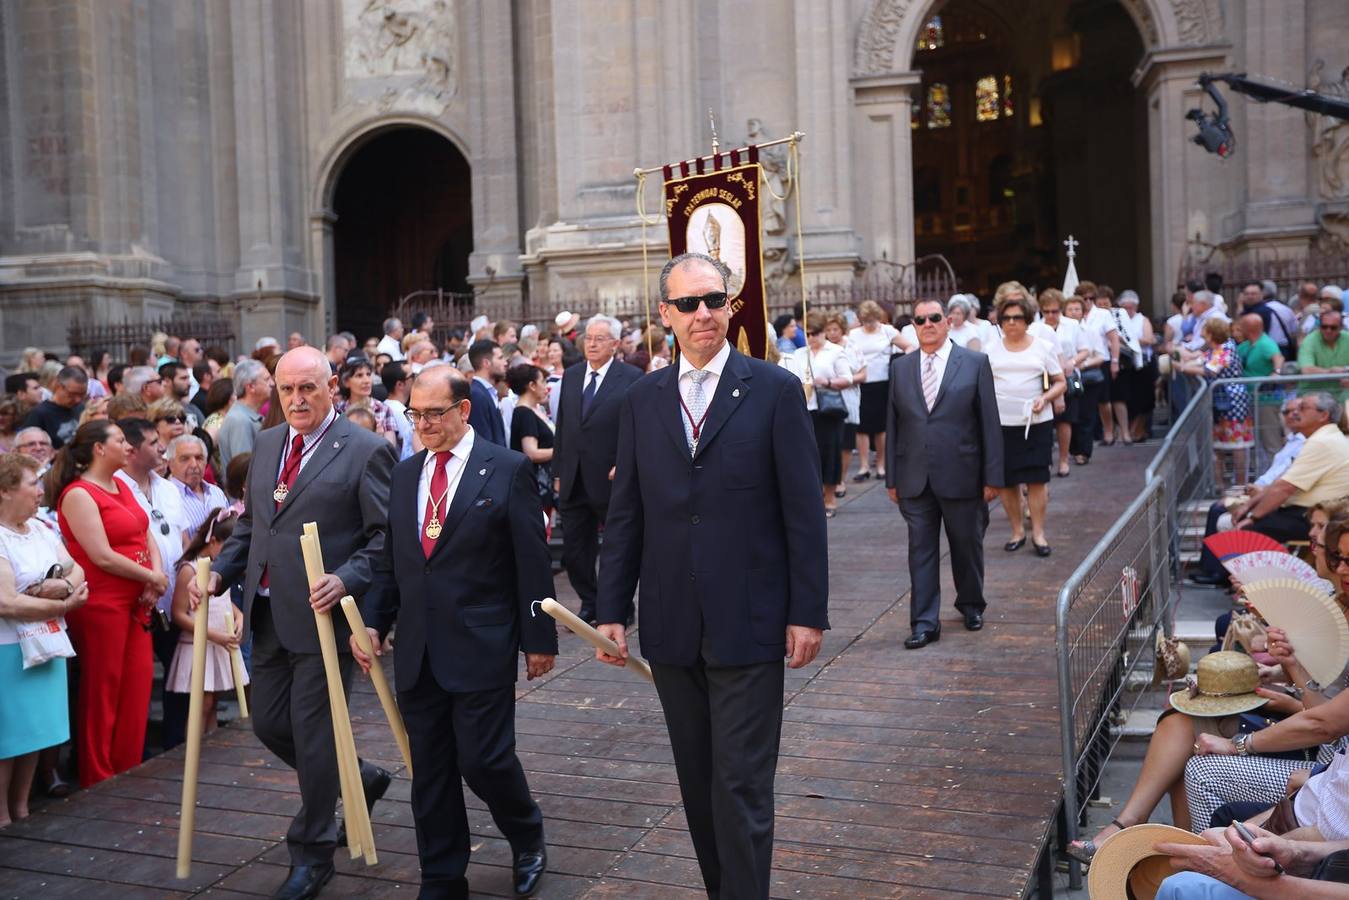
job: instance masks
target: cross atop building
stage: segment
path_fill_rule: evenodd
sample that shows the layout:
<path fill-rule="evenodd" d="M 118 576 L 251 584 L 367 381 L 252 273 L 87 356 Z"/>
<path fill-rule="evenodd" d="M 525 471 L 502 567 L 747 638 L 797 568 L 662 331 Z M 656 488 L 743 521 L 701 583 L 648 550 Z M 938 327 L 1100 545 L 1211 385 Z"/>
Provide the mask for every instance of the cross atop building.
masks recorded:
<path fill-rule="evenodd" d="M 1071 233 L 1068 239 L 1063 242 L 1067 249 L 1067 255 L 1070 260 L 1075 258 L 1075 248 L 1080 244 L 1075 239 Z"/>

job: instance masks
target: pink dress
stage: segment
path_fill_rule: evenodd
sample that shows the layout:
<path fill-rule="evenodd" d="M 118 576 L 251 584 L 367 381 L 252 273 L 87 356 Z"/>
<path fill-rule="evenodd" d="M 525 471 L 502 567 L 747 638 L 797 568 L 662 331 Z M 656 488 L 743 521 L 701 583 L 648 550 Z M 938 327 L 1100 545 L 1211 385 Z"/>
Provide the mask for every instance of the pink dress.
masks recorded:
<path fill-rule="evenodd" d="M 228 649 L 223 646 L 207 641 L 204 690 L 208 692 L 227 692 L 236 688 Z M 178 693 L 189 693 L 191 689 L 191 677 L 193 645 L 193 634 L 191 630 L 181 630 L 177 647 L 165 679 L 166 691 Z M 234 618 L 234 606 L 227 590 L 208 601 L 208 627 L 214 630 L 227 632 L 233 630 Z M 250 681 L 246 668 L 243 677 L 245 686 Z M 198 615 L 204 608 L 199 606 Z"/>

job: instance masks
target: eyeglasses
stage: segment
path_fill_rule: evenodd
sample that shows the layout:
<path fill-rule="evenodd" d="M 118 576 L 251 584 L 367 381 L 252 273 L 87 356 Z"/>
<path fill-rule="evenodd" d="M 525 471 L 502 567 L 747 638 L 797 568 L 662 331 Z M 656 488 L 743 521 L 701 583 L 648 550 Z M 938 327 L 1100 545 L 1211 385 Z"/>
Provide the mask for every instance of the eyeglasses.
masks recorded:
<path fill-rule="evenodd" d="M 164 416 L 155 421 L 160 422 L 166 422 L 172 424 L 185 424 L 187 420 L 185 416 L 181 415 L 171 415 L 167 416 Z"/>
<path fill-rule="evenodd" d="M 1323 331 L 1340 331 L 1342 326 L 1338 325 L 1320 325 L 1319 328 Z"/>
<path fill-rule="evenodd" d="M 424 419 L 429 425 L 435 425 L 440 423 L 445 415 L 466 401 L 461 401 L 448 408 L 426 410 L 406 409 L 405 414 L 406 418 L 416 427 Z"/>
<path fill-rule="evenodd" d="M 925 316 L 914 316 L 913 319 L 915 326 L 926 324 L 936 324 L 942 321 L 946 316 L 941 313 L 931 314 Z"/>
<path fill-rule="evenodd" d="M 151 516 L 155 521 L 159 522 L 159 529 L 161 534 L 165 536 L 170 535 L 170 527 L 164 514 L 157 509 L 151 508 Z"/>
<path fill-rule="evenodd" d="M 1299 412 L 1299 407 L 1293 407 L 1282 410 L 1282 415 L 1287 416 L 1294 415 Z"/>
<path fill-rule="evenodd" d="M 149 379 L 144 383 L 149 384 L 157 384 L 162 383 L 163 380 L 162 377 L 156 377 Z"/>
<path fill-rule="evenodd" d="M 1324 550 L 1328 567 L 1333 570 L 1337 569 L 1340 565 L 1349 561 L 1349 556 L 1342 555 L 1326 546 Z"/>
<path fill-rule="evenodd" d="M 690 314 L 696 312 L 701 304 L 705 303 L 709 310 L 721 308 L 727 303 L 728 295 L 724 292 L 713 292 L 702 295 L 668 299 L 665 303 L 672 305 L 682 313 Z"/>
<path fill-rule="evenodd" d="M 1007 323 L 1014 322 L 1025 322 L 1027 318 L 1023 315 L 1004 315 L 999 317 L 999 321 Z"/>

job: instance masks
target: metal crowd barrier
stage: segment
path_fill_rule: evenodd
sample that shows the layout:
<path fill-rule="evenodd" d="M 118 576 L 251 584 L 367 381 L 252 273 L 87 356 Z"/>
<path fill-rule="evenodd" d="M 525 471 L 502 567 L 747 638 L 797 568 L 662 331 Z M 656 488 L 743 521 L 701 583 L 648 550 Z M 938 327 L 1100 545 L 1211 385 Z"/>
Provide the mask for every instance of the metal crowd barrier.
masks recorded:
<path fill-rule="evenodd" d="M 1268 438 L 1262 446 L 1261 427 L 1276 427 L 1282 445 L 1280 402 L 1289 391 L 1301 394 L 1318 389 L 1315 383 L 1326 383 L 1337 394 L 1342 375 L 1324 374 L 1227 379 L 1200 384 L 1170 429 L 1145 472 L 1145 486 L 1065 582 L 1058 595 L 1056 609 L 1056 642 L 1064 780 L 1063 816 L 1059 831 L 1061 848 L 1076 839 L 1084 817 L 1085 799 L 1095 795 L 1105 768 L 1119 740 L 1121 724 L 1146 693 L 1128 690 L 1130 677 L 1145 678 L 1152 671 L 1154 642 L 1158 629 L 1170 632 L 1183 568 L 1182 541 L 1188 527 L 1203 523 L 1202 511 L 1222 492 L 1215 478 L 1212 389 L 1221 384 L 1244 384 L 1251 390 L 1257 442 L 1243 473 L 1264 471 L 1278 449 Z M 1070 887 L 1081 887 L 1081 866 L 1069 859 Z"/>

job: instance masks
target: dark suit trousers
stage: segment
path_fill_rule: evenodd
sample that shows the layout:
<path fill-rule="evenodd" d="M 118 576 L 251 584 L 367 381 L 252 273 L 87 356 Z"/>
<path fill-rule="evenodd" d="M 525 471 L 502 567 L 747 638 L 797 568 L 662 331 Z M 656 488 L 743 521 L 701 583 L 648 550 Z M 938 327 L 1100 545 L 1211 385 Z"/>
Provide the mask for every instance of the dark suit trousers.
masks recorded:
<path fill-rule="evenodd" d="M 414 772 L 411 799 L 425 896 L 454 895 L 463 885 L 470 854 L 470 834 L 461 779 L 485 802 L 498 828 L 516 853 L 541 846 L 544 840 L 541 810 L 532 798 L 523 769 L 517 757 L 514 726 L 515 685 L 485 691 L 453 693 L 441 689 L 425 655 L 415 687 L 398 693 L 398 703 L 408 732 Z"/>
<path fill-rule="evenodd" d="M 287 832 L 287 842 L 292 865 L 320 865 L 331 861 L 336 847 L 337 830 L 334 815 L 340 789 L 334 737 L 325 670 L 321 654 L 293 653 L 281 646 L 274 627 L 268 598 L 256 597 L 251 614 L 253 639 L 251 713 L 255 732 L 264 745 L 297 772 L 301 794 L 301 807 Z M 353 668 L 350 654 L 339 654 L 344 690 L 349 688 Z"/>
<path fill-rule="evenodd" d="M 696 664 L 688 667 L 651 663 L 654 680 L 664 712 L 690 832 L 709 897 L 724 900 L 758 900 L 769 896 L 774 824 L 774 779 L 781 735 L 784 662 L 721 668 L 707 661 L 706 650 Z"/>
<path fill-rule="evenodd" d="M 599 553 L 599 532 L 607 513 L 607 505 L 593 504 L 586 496 L 585 487 L 578 469 L 569 500 L 560 504 L 559 511 L 563 533 L 563 563 L 571 584 L 581 601 L 581 618 L 587 620 L 593 617 L 596 611 L 597 581 L 597 565 Z"/>
<path fill-rule="evenodd" d="M 950 561 L 957 594 L 956 607 L 962 614 L 983 613 L 986 605 L 983 594 L 984 571 L 983 540 L 989 518 L 987 505 L 981 497 L 956 499 L 935 497 L 929 482 L 918 497 L 900 499 L 899 506 L 908 528 L 908 560 L 912 584 L 910 617 L 913 630 L 937 630 L 940 626 L 941 599 L 940 592 L 940 530 L 944 525 L 950 549 Z"/>

